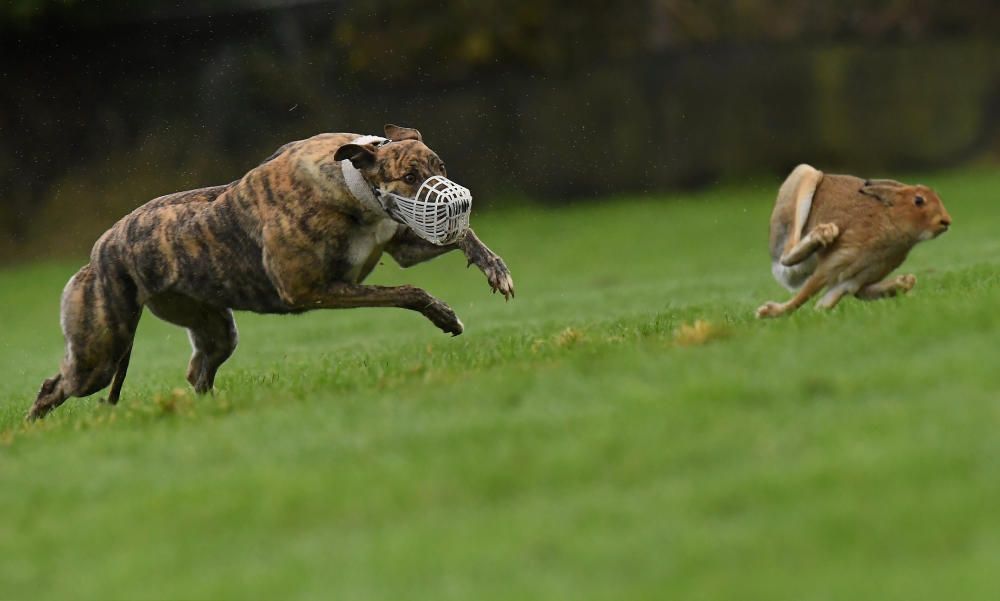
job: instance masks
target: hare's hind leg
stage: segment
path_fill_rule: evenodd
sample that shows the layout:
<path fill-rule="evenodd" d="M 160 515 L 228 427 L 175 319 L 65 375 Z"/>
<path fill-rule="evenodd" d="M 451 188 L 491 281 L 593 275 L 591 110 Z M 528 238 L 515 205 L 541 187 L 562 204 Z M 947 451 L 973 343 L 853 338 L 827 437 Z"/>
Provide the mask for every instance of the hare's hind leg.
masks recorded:
<path fill-rule="evenodd" d="M 862 288 L 854 294 L 856 297 L 863 300 L 873 300 L 900 295 L 908 292 L 916 285 L 916 277 L 911 274 L 904 274 L 869 285 Z"/>
<path fill-rule="evenodd" d="M 772 273 L 777 282 L 791 291 L 797 291 L 817 268 L 817 262 L 812 253 L 815 249 L 815 236 L 803 245 L 804 229 L 809 218 L 816 190 L 823 178 L 823 173 L 806 164 L 801 164 L 792 171 L 780 187 L 771 218 L 770 239 L 770 254 L 772 262 Z"/>
<path fill-rule="evenodd" d="M 757 318 L 767 318 L 778 317 L 794 311 L 816 294 L 826 285 L 826 277 L 818 273 L 814 273 L 791 299 L 784 303 L 779 303 L 771 301 L 766 303 L 757 309 L 756 314 Z"/>
<path fill-rule="evenodd" d="M 821 248 L 830 245 L 839 235 L 839 229 L 835 223 L 824 223 L 816 226 L 800 241 L 785 252 L 780 259 L 780 264 L 787 267 L 799 264 Z"/>
<path fill-rule="evenodd" d="M 812 276 L 818 265 L 818 258 L 815 251 L 832 243 L 839 234 L 839 229 L 835 224 L 825 223 L 817 226 L 803 239 L 795 246 L 777 260 L 772 261 L 772 273 L 777 281 L 791 291 L 798 290 L 808 278 Z"/>
<path fill-rule="evenodd" d="M 811 209 L 815 193 L 824 176 L 822 172 L 806 164 L 801 164 L 794 169 L 780 187 L 776 207 L 783 216 L 782 220 L 786 222 L 789 216 L 787 212 L 790 203 L 792 211 L 788 234 L 784 241 L 783 249 L 785 253 L 800 243 Z"/>

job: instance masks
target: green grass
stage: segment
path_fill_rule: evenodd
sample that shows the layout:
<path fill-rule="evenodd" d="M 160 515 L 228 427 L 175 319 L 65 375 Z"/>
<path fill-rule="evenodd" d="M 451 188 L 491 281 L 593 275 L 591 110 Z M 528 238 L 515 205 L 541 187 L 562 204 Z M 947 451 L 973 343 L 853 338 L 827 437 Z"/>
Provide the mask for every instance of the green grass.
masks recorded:
<path fill-rule="evenodd" d="M 42 379 L 54 373 L 60 354 L 58 292 L 77 264 L 36 265 L 0 272 L 0 517 L 0 598 L 232 599 L 261 598 L 402 599 L 995 599 L 1000 580 L 1000 376 L 1000 251 L 995 202 L 1000 173 L 979 170 L 922 177 L 939 189 L 955 221 L 954 231 L 917 249 L 903 268 L 920 278 L 911 296 L 871 303 L 848 299 L 830 314 L 806 308 L 786 320 L 758 322 L 751 315 L 761 301 L 787 298 L 770 276 L 765 233 L 776 181 L 682 198 L 619 199 L 614 203 L 489 213 L 474 220 L 482 237 L 506 258 L 515 276 L 519 296 L 507 305 L 456 255 L 405 271 L 388 262 L 375 272 L 376 283 L 417 283 L 452 304 L 468 327 L 463 337 L 447 338 L 414 313 L 390 310 L 320 312 L 294 317 L 240 315 L 241 346 L 220 373 L 215 397 L 194 398 L 183 382 L 189 348 L 183 331 L 144 316 L 120 407 L 74 398 L 44 422 L 27 427 L 20 421 Z M 680 345 L 674 332 L 701 318 L 715 335 L 704 344 Z"/>

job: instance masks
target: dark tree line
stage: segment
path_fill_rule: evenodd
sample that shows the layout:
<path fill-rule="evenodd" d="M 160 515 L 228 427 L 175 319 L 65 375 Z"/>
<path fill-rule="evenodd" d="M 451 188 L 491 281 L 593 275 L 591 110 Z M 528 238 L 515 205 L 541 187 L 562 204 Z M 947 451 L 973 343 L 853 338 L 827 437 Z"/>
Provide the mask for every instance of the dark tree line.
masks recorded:
<path fill-rule="evenodd" d="M 927 0 L 635 0 L 439 0 L 217 0 L 197 3 L 171 0 L 11 0 L 0 5 L 0 260 L 24 253 L 78 251 L 117 216 L 154 195 L 233 178 L 288 140 L 340 127 L 375 132 L 386 119 L 419 126 L 462 178 L 488 199 L 508 193 L 563 198 L 707 183 L 724 176 L 780 169 L 803 157 L 863 169 L 930 167 L 952 163 L 996 147 L 1000 109 L 1000 2 L 985 0 L 934 2 Z"/>

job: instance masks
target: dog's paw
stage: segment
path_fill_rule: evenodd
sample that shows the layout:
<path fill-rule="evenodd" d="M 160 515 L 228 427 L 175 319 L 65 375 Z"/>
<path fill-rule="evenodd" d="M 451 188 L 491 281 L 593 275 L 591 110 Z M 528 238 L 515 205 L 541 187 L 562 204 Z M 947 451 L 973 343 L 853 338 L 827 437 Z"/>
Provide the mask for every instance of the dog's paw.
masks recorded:
<path fill-rule="evenodd" d="M 36 402 L 25 415 L 24 420 L 28 422 L 36 421 L 46 416 L 51 411 L 53 407 L 46 405 L 40 404 Z"/>
<path fill-rule="evenodd" d="M 452 336 L 457 336 L 463 333 L 464 329 L 464 325 L 451 308 L 443 302 L 434 299 L 420 312 L 440 329 L 446 333 L 452 334 Z"/>
<path fill-rule="evenodd" d="M 494 294 L 500 292 L 506 300 L 514 297 L 515 293 L 514 284 L 510 272 L 502 258 L 497 255 L 491 253 L 480 267 L 486 276 L 488 282 Z"/>
<path fill-rule="evenodd" d="M 473 235 L 470 230 L 469 234 L 461 241 L 460 246 L 465 254 L 469 265 L 476 265 L 485 275 L 493 293 L 500 292 L 506 300 L 513 298 L 515 294 L 513 281 L 509 270 L 502 258 L 492 251 Z"/>
<path fill-rule="evenodd" d="M 756 317 L 760 319 L 767 318 L 772 318 L 780 316 L 784 313 L 782 304 L 776 302 L 770 301 L 759 307 L 756 311 Z"/>

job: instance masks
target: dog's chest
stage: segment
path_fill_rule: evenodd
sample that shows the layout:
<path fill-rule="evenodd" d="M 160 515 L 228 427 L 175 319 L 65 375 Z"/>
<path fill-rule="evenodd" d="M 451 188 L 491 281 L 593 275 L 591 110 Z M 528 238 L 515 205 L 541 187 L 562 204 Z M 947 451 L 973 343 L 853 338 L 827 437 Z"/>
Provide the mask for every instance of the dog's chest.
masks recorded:
<path fill-rule="evenodd" d="M 348 245 L 346 258 L 349 268 L 345 278 L 352 282 L 357 282 L 369 273 L 381 255 L 385 246 L 397 232 L 399 224 L 391 219 L 385 218 L 376 222 L 360 226 L 352 232 Z"/>

